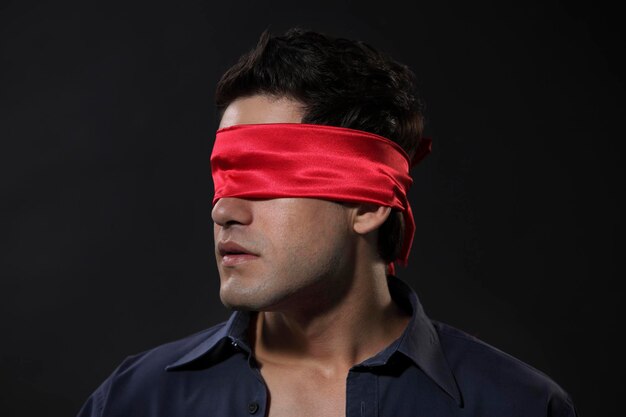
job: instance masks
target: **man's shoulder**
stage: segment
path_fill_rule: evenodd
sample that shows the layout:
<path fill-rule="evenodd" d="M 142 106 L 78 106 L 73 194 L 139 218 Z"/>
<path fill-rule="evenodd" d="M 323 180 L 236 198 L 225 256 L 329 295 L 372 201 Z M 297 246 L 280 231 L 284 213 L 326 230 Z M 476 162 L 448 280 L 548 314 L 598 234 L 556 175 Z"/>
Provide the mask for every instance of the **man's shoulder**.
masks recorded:
<path fill-rule="evenodd" d="M 503 351 L 488 343 L 468 333 L 453 326 L 435 320 L 431 320 L 438 333 L 442 347 L 450 366 L 459 371 L 473 372 L 476 377 L 506 376 L 503 374 L 510 373 L 517 381 L 521 378 L 526 378 L 538 383 L 555 384 L 546 374 L 512 355 Z"/>
<path fill-rule="evenodd" d="M 176 340 L 165 343 L 144 351 L 126 357 L 90 396 L 79 412 L 79 416 L 100 416 L 105 415 L 105 407 L 114 407 L 114 410 L 108 410 L 113 415 L 131 415 L 126 411 L 132 409 L 132 405 L 138 401 L 154 401 L 154 396 L 169 383 L 171 378 L 167 378 L 166 368 L 196 349 L 201 349 L 205 343 L 218 334 L 225 327 L 226 321 L 209 328 Z M 109 399 L 114 398 L 113 404 Z"/>
<path fill-rule="evenodd" d="M 563 409 L 574 409 L 571 400 L 567 392 L 548 375 L 525 362 L 501 350 L 478 338 L 450 325 L 435 320 L 431 320 L 438 334 L 445 357 L 462 391 L 471 396 L 486 396 L 490 398 L 506 398 L 508 402 L 514 399 L 521 402 L 534 402 L 538 404 L 546 404 L 548 408 Z"/>

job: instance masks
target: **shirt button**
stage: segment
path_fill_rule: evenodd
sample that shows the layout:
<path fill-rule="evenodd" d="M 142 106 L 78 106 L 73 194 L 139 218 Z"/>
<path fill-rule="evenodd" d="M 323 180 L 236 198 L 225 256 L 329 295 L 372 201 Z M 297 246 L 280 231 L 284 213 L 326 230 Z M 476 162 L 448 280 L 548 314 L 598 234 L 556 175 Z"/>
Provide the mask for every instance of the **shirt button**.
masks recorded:
<path fill-rule="evenodd" d="M 254 414 L 257 412 L 259 408 L 259 404 L 256 402 L 252 402 L 248 404 L 248 411 L 250 414 Z"/>

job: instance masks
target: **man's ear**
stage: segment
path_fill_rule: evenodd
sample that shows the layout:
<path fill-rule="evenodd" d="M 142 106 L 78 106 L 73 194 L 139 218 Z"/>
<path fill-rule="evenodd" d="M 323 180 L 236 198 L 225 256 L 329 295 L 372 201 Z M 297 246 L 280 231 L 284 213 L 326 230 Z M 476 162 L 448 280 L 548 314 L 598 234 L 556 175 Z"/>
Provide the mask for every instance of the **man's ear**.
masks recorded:
<path fill-rule="evenodd" d="M 371 204 L 359 204 L 356 208 L 355 214 L 353 220 L 353 229 L 356 233 L 364 235 L 379 228 L 388 218 L 391 212 L 391 207 L 379 206 Z"/>

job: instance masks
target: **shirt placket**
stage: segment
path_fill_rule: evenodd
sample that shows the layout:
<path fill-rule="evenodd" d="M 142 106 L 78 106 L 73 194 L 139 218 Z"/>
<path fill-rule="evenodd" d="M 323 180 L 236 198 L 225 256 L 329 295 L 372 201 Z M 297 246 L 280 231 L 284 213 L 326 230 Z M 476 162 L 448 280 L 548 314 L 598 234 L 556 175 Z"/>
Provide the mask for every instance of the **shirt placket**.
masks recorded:
<path fill-rule="evenodd" d="M 230 342 L 236 350 L 241 351 L 246 354 L 247 358 L 248 369 L 252 374 L 254 378 L 255 388 L 252 395 L 246 399 L 246 403 L 242 405 L 242 409 L 246 411 L 241 414 L 253 417 L 261 417 L 267 415 L 267 403 L 268 391 L 267 386 L 262 376 L 254 358 L 246 344 L 234 339 Z"/>
<path fill-rule="evenodd" d="M 346 383 L 346 417 L 378 417 L 378 385 L 377 376 L 364 367 L 355 367 L 349 371 Z"/>

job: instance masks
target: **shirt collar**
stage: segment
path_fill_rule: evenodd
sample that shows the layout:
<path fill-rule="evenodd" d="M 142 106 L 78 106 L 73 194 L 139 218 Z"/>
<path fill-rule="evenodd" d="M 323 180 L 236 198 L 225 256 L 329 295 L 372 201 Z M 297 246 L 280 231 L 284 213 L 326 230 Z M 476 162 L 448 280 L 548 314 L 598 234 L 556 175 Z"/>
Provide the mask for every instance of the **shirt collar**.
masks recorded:
<path fill-rule="evenodd" d="M 384 366 L 397 351 L 406 356 L 460 405 L 462 404 L 461 395 L 453 374 L 448 364 L 442 349 L 437 332 L 432 323 L 425 313 L 417 295 L 411 287 L 393 275 L 388 275 L 388 281 L 389 289 L 392 297 L 398 304 L 412 310 L 412 315 L 407 327 L 401 336 L 383 351 L 361 363 L 360 366 Z M 201 358 L 206 360 L 207 356 L 213 356 L 216 362 L 222 355 L 215 354 L 219 347 L 230 344 L 234 348 L 238 347 L 250 354 L 247 332 L 252 313 L 245 311 L 235 311 L 226 323 L 209 337 L 179 359 L 166 367 L 167 371 L 193 369 L 193 365 Z"/>
<path fill-rule="evenodd" d="M 388 276 L 389 287 L 392 298 L 400 304 L 408 301 L 412 310 L 412 317 L 401 337 L 397 341 L 397 351 L 408 357 L 427 375 L 461 406 L 462 402 L 460 391 L 443 351 L 438 334 L 430 319 L 426 315 L 415 291 L 403 281 L 393 276 Z M 393 343 L 389 348 L 380 353 L 384 354 L 389 349 L 393 349 Z"/>
<path fill-rule="evenodd" d="M 224 325 L 218 328 L 218 330 L 180 358 L 166 367 L 165 371 L 172 371 L 192 369 L 200 359 L 217 352 L 214 356 L 215 361 L 222 358 L 218 351 L 221 346 L 228 342 L 235 348 L 240 347 L 249 353 L 250 351 L 247 335 L 248 324 L 250 320 L 250 312 L 242 311 L 235 311 Z"/>

